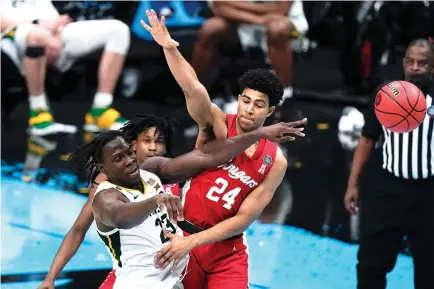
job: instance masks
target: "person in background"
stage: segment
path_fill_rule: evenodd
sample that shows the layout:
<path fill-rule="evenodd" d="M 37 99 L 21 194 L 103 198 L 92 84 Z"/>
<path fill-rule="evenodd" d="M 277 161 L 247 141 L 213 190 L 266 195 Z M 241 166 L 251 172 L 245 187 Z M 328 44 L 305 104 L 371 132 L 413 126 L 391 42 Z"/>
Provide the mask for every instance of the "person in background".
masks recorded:
<path fill-rule="evenodd" d="M 218 45 L 224 42 L 232 42 L 238 37 L 243 47 L 259 47 L 267 53 L 274 70 L 285 87 L 284 91 L 283 100 L 292 97 L 292 57 L 291 36 L 303 34 L 308 31 L 308 24 L 304 14 L 302 1 L 268 1 L 264 2 L 254 1 L 208 1 L 214 16 L 208 19 L 201 28 L 193 52 L 192 65 L 198 76 L 199 80 L 203 81 L 215 55 Z"/>
<path fill-rule="evenodd" d="M 56 123 L 47 101 L 45 87 L 46 67 L 50 64 L 61 72 L 66 72 L 79 59 L 99 49 L 104 48 L 99 67 L 98 76 L 98 86 L 90 111 L 86 114 L 84 127 L 85 131 L 95 132 L 104 129 L 119 129 L 125 121 L 115 109 L 111 108 L 113 100 L 113 93 L 124 63 L 130 44 L 130 34 L 129 27 L 123 22 L 116 20 L 97 20 L 73 22 L 69 15 L 60 15 L 50 0 L 22 1 L 5 0 L 1 2 L 0 10 L 2 21 L 2 38 L 1 42 L 2 50 L 11 58 L 25 78 L 29 94 L 30 115 L 29 120 L 29 134 L 41 136 L 61 132 L 75 133 L 76 127 L 63 125 Z"/>

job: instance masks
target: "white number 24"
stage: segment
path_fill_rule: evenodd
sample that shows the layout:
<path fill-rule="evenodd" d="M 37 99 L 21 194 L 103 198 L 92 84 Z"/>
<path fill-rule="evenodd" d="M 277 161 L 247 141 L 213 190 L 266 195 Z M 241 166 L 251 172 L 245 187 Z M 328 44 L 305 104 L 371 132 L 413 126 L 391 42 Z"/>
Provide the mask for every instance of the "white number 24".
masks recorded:
<path fill-rule="evenodd" d="M 238 187 L 231 190 L 227 192 L 225 192 L 228 186 L 228 182 L 223 178 L 217 178 L 215 182 L 218 185 L 211 187 L 206 196 L 208 199 L 217 202 L 220 200 L 220 195 L 224 194 L 221 198 L 221 199 L 226 202 L 223 206 L 225 208 L 229 210 L 231 208 L 235 201 L 236 196 L 240 193 L 241 189 L 241 188 Z"/>

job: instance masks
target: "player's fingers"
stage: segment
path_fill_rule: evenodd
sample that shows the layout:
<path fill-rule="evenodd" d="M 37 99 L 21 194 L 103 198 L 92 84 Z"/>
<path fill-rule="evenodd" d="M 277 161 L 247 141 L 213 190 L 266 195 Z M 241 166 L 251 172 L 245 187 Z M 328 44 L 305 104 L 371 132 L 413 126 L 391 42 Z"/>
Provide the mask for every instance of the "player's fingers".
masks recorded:
<path fill-rule="evenodd" d="M 176 220 L 180 221 L 184 221 L 184 212 L 182 202 L 180 198 L 177 198 L 176 204 L 177 203 L 178 219 Z"/>
<path fill-rule="evenodd" d="M 292 122 L 286 123 L 286 125 L 290 127 L 294 127 L 304 124 L 307 120 L 307 118 L 304 118 L 304 119 Z"/>
<path fill-rule="evenodd" d="M 167 260 L 161 267 L 161 269 L 165 269 L 170 263 L 171 262 L 171 258 Z"/>
<path fill-rule="evenodd" d="M 160 22 L 161 26 L 165 27 L 165 16 L 162 16 L 160 20 Z"/>
<path fill-rule="evenodd" d="M 180 209 L 181 205 L 180 207 L 180 199 L 181 198 L 177 197 L 173 199 L 171 203 L 173 208 L 173 214 L 174 212 L 173 219 L 172 221 L 175 222 L 178 220 L 178 216 Z"/>
<path fill-rule="evenodd" d="M 143 27 L 148 31 L 151 31 L 151 27 L 146 24 L 145 21 L 141 20 L 140 22 Z"/>
<path fill-rule="evenodd" d="M 172 267 L 171 272 L 174 272 L 176 269 L 179 262 L 179 260 L 177 257 L 174 262 Z"/>
<path fill-rule="evenodd" d="M 167 267 L 170 263 L 172 259 L 173 254 L 172 254 L 170 250 L 160 259 L 160 260 L 158 264 L 158 268 L 163 269 Z"/>
<path fill-rule="evenodd" d="M 295 137 L 287 136 L 285 136 L 280 138 L 279 137 L 278 142 L 281 143 L 290 141 L 294 141 L 295 139 Z"/>
<path fill-rule="evenodd" d="M 169 251 L 171 244 L 170 244 L 166 246 L 159 251 L 157 253 L 155 256 L 155 261 L 158 261 L 159 260 Z"/>
<path fill-rule="evenodd" d="M 164 202 L 169 218 L 169 220 L 173 220 L 173 209 L 171 203 L 171 201 L 170 200 L 166 200 L 165 203 Z"/>
<path fill-rule="evenodd" d="M 177 220 L 178 212 L 177 206 L 175 198 L 172 198 L 170 201 L 171 206 L 172 210 L 172 217 L 170 219 L 171 222 L 175 222 Z"/>
<path fill-rule="evenodd" d="M 150 23 L 152 27 L 157 27 L 158 25 L 158 20 L 156 20 L 152 12 L 154 10 L 150 10 L 149 13 L 148 17 L 149 23 Z"/>
<path fill-rule="evenodd" d="M 305 129 L 301 128 L 287 128 L 283 130 L 283 132 L 279 135 L 281 136 L 296 135 L 302 137 L 306 136 L 305 135 L 302 131 Z"/>
<path fill-rule="evenodd" d="M 161 268 L 168 258 L 169 258 L 170 254 L 169 255 L 170 249 L 170 244 L 167 246 L 156 255 L 155 260 L 155 261 L 157 268 Z"/>
<path fill-rule="evenodd" d="M 153 20 L 156 24 L 159 24 L 158 16 L 157 16 L 156 12 L 152 9 L 151 8 L 151 13 Z"/>
<path fill-rule="evenodd" d="M 293 134 L 304 137 L 306 135 L 301 131 L 304 131 L 304 128 L 286 128 L 283 133 L 284 135 L 289 134 Z"/>
<path fill-rule="evenodd" d="M 146 14 L 148 18 L 148 20 L 151 26 L 152 26 L 154 25 L 151 13 L 149 10 L 146 10 Z"/>

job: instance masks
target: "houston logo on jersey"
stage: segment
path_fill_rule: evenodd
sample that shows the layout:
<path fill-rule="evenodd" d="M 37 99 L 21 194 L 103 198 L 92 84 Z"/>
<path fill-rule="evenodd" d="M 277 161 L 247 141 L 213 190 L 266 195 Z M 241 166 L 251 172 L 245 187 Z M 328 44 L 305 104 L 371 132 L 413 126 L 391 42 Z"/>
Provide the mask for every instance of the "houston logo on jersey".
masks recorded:
<path fill-rule="evenodd" d="M 224 169 L 222 170 L 227 170 L 228 172 L 229 177 L 233 179 L 238 179 L 244 184 L 252 188 L 256 187 L 258 184 L 253 178 L 247 175 L 245 171 L 240 170 L 235 164 L 231 163 L 226 163 L 228 164 L 220 166 L 218 167 Z"/>

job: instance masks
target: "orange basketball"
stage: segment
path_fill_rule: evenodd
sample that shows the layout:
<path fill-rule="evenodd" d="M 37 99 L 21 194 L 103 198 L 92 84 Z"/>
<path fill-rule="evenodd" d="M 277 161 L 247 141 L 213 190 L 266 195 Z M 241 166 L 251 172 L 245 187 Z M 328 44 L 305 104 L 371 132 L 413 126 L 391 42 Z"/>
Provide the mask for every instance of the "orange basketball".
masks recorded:
<path fill-rule="evenodd" d="M 393 132 L 400 133 L 410 132 L 417 128 L 424 120 L 426 113 L 427 106 L 425 97 L 419 88 L 413 84 L 406 81 L 394 81 L 384 85 L 377 94 L 374 107 L 376 116 L 379 121 L 384 127 Z"/>

